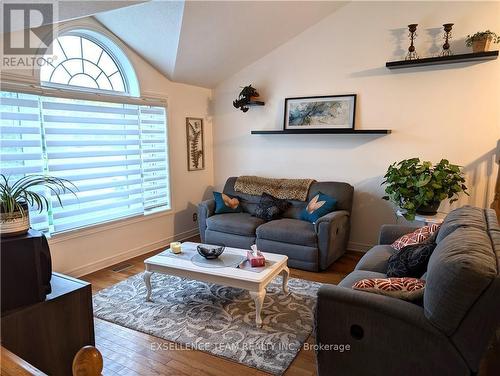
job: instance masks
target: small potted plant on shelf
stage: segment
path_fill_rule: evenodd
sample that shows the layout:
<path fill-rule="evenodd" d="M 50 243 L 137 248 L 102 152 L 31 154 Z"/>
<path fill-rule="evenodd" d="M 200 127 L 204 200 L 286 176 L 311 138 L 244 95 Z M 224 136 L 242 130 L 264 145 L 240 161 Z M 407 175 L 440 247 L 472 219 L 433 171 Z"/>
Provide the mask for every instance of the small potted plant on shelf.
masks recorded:
<path fill-rule="evenodd" d="M 496 33 L 489 30 L 482 32 L 478 32 L 472 35 L 468 35 L 466 39 L 466 47 L 472 47 L 474 53 L 479 52 L 484 52 L 489 51 L 490 43 L 500 43 L 500 37 Z"/>
<path fill-rule="evenodd" d="M 21 178 L 12 183 L 7 176 L 0 174 L 0 232 L 2 236 L 14 236 L 23 234 L 28 231 L 30 226 L 29 213 L 29 206 L 33 207 L 41 212 L 45 209 L 49 209 L 49 203 L 46 197 L 39 193 L 32 191 L 32 188 L 39 186 L 44 186 L 50 190 L 62 206 L 60 195 L 68 192 L 75 194 L 76 187 L 68 180 L 45 175 L 29 175 Z"/>
<path fill-rule="evenodd" d="M 249 104 L 253 101 L 257 101 L 258 97 L 259 99 L 259 94 L 256 90 L 256 89 L 251 86 L 253 85 L 250 85 L 243 87 L 237 99 L 233 101 L 233 105 L 235 108 L 239 108 L 243 113 L 247 112 L 249 108 Z"/>
<path fill-rule="evenodd" d="M 439 163 L 434 165 L 427 161 L 421 162 L 419 158 L 411 158 L 390 165 L 382 183 L 386 185 L 385 192 L 387 195 L 382 198 L 391 201 L 401 209 L 405 218 L 409 220 L 414 220 L 416 213 L 430 215 L 436 214 L 442 200 L 449 199 L 451 204 L 458 199 L 458 195 L 462 192 L 467 193 L 463 174 L 459 166 L 451 164 L 446 159 L 442 159 Z"/>

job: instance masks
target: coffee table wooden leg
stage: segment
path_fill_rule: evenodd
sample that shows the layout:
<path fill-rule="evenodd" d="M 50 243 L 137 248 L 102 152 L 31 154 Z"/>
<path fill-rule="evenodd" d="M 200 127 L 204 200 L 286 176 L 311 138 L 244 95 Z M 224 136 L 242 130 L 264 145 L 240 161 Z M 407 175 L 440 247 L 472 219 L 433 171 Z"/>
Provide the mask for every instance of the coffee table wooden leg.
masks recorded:
<path fill-rule="evenodd" d="M 152 289 L 151 282 L 151 276 L 153 273 L 149 271 L 145 271 L 143 275 L 143 278 L 146 286 L 147 292 L 146 297 L 146 301 L 152 301 L 151 298 Z"/>
<path fill-rule="evenodd" d="M 288 284 L 289 276 L 289 268 L 285 266 L 283 270 L 281 272 L 282 280 L 282 284 L 283 292 L 286 294 L 290 293 L 289 292 Z"/>
<path fill-rule="evenodd" d="M 257 292 L 255 291 L 250 291 L 250 294 L 253 299 L 255 303 L 256 313 L 256 324 L 259 328 L 262 324 L 261 312 L 266 293 L 266 289 Z"/>

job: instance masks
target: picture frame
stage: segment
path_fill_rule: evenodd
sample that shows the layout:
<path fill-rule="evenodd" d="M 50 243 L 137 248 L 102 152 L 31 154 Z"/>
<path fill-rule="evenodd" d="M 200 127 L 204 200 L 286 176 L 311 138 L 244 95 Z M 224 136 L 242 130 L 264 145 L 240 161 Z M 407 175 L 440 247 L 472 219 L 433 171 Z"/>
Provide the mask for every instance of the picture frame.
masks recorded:
<path fill-rule="evenodd" d="M 204 133 L 203 118 L 186 117 L 186 129 L 187 151 L 187 163 L 188 171 L 196 171 L 205 169 L 204 137 Z"/>
<path fill-rule="evenodd" d="M 356 94 L 346 94 L 344 95 L 334 95 L 285 98 L 284 109 L 284 118 L 283 129 L 288 131 L 314 129 L 349 129 L 354 130 L 355 124 L 356 98 Z"/>

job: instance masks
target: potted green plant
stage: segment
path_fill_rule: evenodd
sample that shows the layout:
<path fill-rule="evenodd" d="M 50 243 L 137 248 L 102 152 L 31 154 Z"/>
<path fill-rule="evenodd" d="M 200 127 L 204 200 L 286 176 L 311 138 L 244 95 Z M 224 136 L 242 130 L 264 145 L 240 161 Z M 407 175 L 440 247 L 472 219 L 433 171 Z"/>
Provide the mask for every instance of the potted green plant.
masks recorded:
<path fill-rule="evenodd" d="M 466 39 L 466 47 L 472 47 L 474 53 L 478 52 L 482 52 L 489 51 L 490 43 L 500 43 L 500 37 L 496 33 L 489 30 L 482 32 L 478 32 L 472 35 L 468 35 Z"/>
<path fill-rule="evenodd" d="M 44 186 L 48 188 L 56 198 L 62 206 L 60 195 L 69 192 L 75 194 L 76 187 L 68 180 L 45 175 L 29 175 L 21 178 L 11 183 L 10 178 L 0 173 L 0 227 L 2 236 L 14 236 L 24 234 L 29 230 L 30 224 L 28 207 L 32 206 L 41 212 L 42 211 L 49 208 L 49 203 L 46 197 L 31 190 L 37 186 Z"/>
<path fill-rule="evenodd" d="M 434 165 L 430 162 L 426 161 L 421 162 L 419 158 L 411 158 L 390 165 L 384 177 L 383 185 L 386 184 L 385 193 L 388 194 L 382 198 L 391 201 L 401 209 L 406 219 L 413 220 L 416 213 L 429 215 L 436 214 L 440 204 L 443 200 L 449 199 L 451 204 L 458 199 L 459 193 L 463 192 L 467 194 L 464 177 L 459 166 L 449 163 L 447 159 L 442 159 L 439 163 Z"/>

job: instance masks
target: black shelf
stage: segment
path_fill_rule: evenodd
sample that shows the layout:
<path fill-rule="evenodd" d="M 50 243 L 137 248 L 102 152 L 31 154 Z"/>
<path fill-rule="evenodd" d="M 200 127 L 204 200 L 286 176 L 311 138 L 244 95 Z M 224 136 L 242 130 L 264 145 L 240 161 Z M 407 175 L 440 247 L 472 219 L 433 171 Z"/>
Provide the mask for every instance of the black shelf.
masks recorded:
<path fill-rule="evenodd" d="M 386 67 L 390 69 L 395 69 L 434 65 L 467 62 L 471 61 L 492 60 L 498 58 L 499 51 L 489 51 L 483 52 L 471 53 L 447 56 L 424 58 L 412 60 L 406 60 L 386 62 Z"/>
<path fill-rule="evenodd" d="M 251 134 L 313 134 L 369 134 L 373 135 L 380 134 L 390 134 L 392 130 L 384 129 L 365 130 L 363 129 L 359 130 L 347 129 L 308 129 L 310 130 L 303 129 L 305 130 L 255 130 L 251 131 Z"/>
<path fill-rule="evenodd" d="M 262 101 L 252 100 L 250 101 L 245 105 L 248 106 L 264 106 L 265 104 L 266 103 Z"/>

